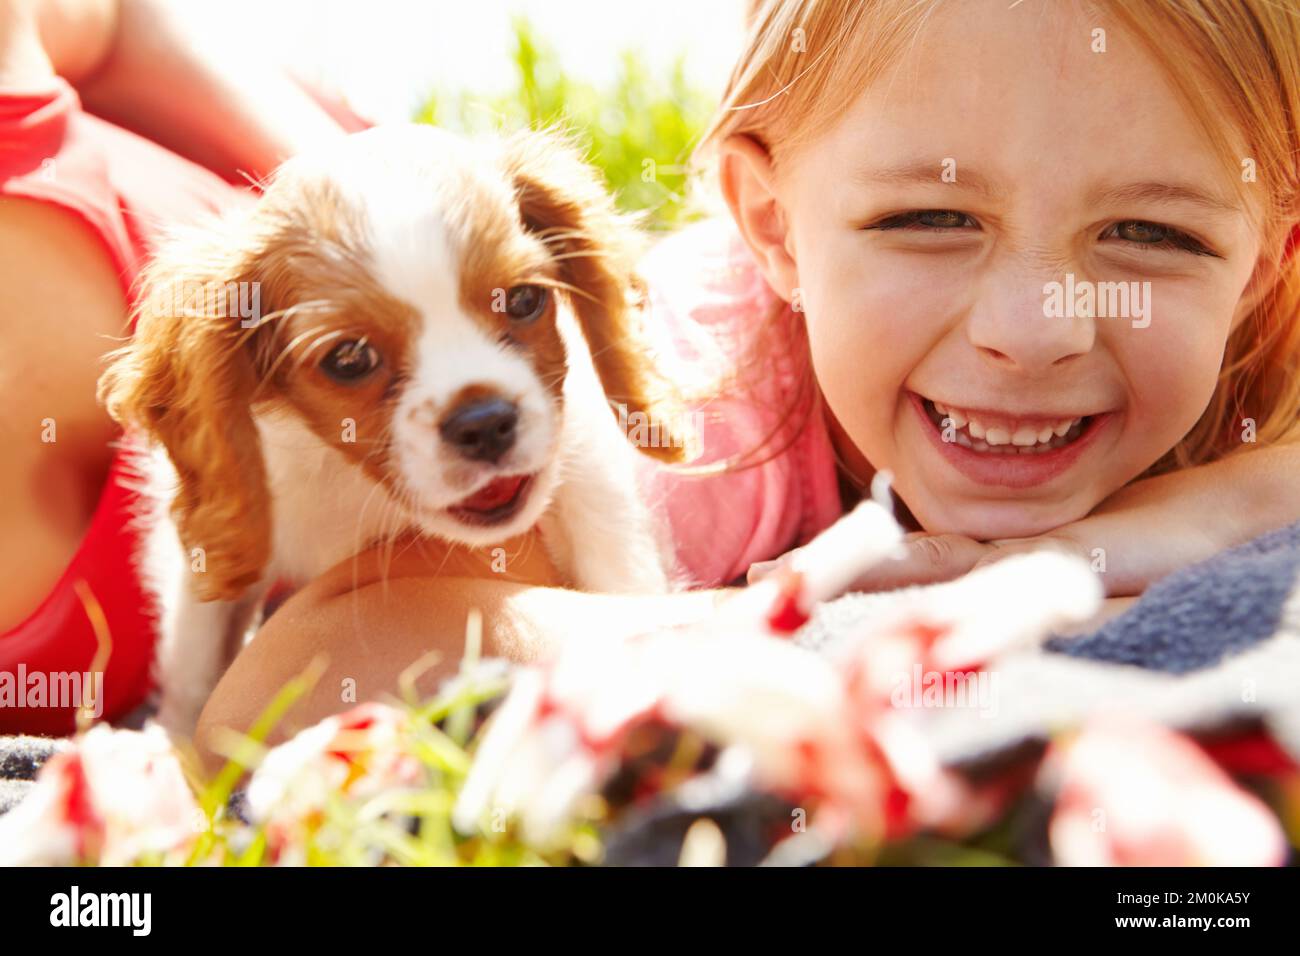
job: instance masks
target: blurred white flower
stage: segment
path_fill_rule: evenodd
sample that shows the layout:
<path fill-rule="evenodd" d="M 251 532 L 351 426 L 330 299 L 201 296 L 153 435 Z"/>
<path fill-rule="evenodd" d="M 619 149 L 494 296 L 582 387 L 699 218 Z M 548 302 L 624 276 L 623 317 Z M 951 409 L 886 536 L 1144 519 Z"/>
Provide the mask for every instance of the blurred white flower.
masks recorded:
<path fill-rule="evenodd" d="M 73 865 L 89 861 L 111 866 L 129 864 L 144 855 L 162 854 L 167 861 L 178 862 L 206 823 L 166 734 L 157 726 L 141 731 L 116 730 L 100 724 L 75 740 L 72 748 L 49 759 L 42 768 L 34 787 L 21 803 L 0 819 L 0 865 Z"/>
<path fill-rule="evenodd" d="M 1262 802 L 1236 785 L 1193 741 L 1166 728 L 1140 721 L 1108 716 L 1054 745 L 1042 769 L 1042 783 L 1058 794 L 1048 836 L 1057 863 L 1072 866 L 1278 866 L 1286 860 L 1287 842 L 1276 818 Z"/>
<path fill-rule="evenodd" d="M 251 777 L 246 793 L 250 819 L 265 826 L 268 848 L 274 861 L 282 863 L 299 862 L 305 836 L 319 826 L 330 798 L 344 797 L 363 799 L 397 788 L 418 786 L 424 779 L 423 763 L 401 746 L 408 715 L 402 711 L 379 703 L 367 703 L 325 719 L 269 751 Z"/>

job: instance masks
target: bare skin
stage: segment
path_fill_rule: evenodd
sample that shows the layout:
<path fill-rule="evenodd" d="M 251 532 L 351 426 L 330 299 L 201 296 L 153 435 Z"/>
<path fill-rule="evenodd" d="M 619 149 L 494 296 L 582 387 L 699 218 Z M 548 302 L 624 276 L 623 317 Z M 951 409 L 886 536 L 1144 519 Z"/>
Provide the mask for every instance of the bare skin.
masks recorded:
<path fill-rule="evenodd" d="M 117 431 L 94 398 L 101 354 L 122 331 L 125 312 L 124 296 L 106 255 L 86 229 L 70 215 L 29 201 L 0 200 L 0 258 L 6 274 L 0 282 L 0 315 L 5 316 L 7 349 L 0 356 L 0 393 L 6 397 L 0 427 L 7 453 L 0 474 L 0 520 L 8 532 L 0 540 L 0 632 L 23 620 L 51 588 L 78 547 L 95 508 L 112 455 L 108 444 Z"/>
<path fill-rule="evenodd" d="M 216 770 L 230 750 L 223 740 L 223 730 L 247 731 L 282 689 L 317 662 L 325 668 L 310 692 L 296 702 L 270 737 L 272 743 L 363 700 L 400 696 L 403 672 L 414 667 L 416 690 L 423 698 L 457 670 L 465 648 L 466 623 L 471 607 L 483 613 L 482 655 L 530 664 L 556 653 L 569 633 L 604 634 L 612 640 L 658 629 L 705 621 L 736 589 L 700 590 L 653 597 L 589 594 L 563 589 L 536 533 L 507 543 L 506 571 L 495 572 L 490 554 L 428 539 L 376 547 L 344 562 L 300 590 L 264 624 L 217 685 L 200 718 L 193 742 L 209 770 Z M 1094 620 L 1078 628 L 1080 634 L 1129 608 L 1135 597 L 1109 599 Z"/>
<path fill-rule="evenodd" d="M 194 741 L 205 760 L 215 768 L 222 752 L 220 728 L 248 729 L 283 686 L 318 659 L 326 668 L 310 693 L 299 700 L 273 734 L 273 741 L 351 706 L 352 702 L 398 695 L 403 672 L 436 651 L 436 661 L 425 661 L 415 685 L 422 694 L 431 693 L 440 681 L 456 671 L 464 651 L 467 618 L 472 607 L 483 612 L 483 654 L 528 664 L 551 655 L 570 633 L 603 633 L 611 639 L 705 619 L 731 591 L 697 591 L 654 597 L 588 594 L 565 589 L 535 532 L 505 543 L 504 570 L 489 551 L 473 550 L 431 539 L 400 541 L 370 549 L 332 569 L 295 594 L 263 626 L 220 681 L 201 715 Z M 355 695 L 343 693 L 355 685 Z"/>
<path fill-rule="evenodd" d="M 118 431 L 94 397 L 102 358 L 126 331 L 127 300 L 107 254 L 90 231 L 71 214 L 40 202 L 0 198 L 0 314 L 7 346 L 0 358 L 0 433 L 7 449 L 0 467 L 0 519 L 7 532 L 0 540 L 0 634 L 24 620 L 48 593 L 79 546 L 94 511 L 112 456 L 109 444 Z M 72 82 L 88 107 L 220 172 L 264 174 L 303 145 L 341 133 L 331 119 L 290 81 L 268 69 L 235 72 L 211 60 L 170 12 L 163 16 L 154 0 L 0 0 L 0 88 L 41 89 L 56 74 Z M 197 101 L 211 108 L 191 109 Z"/>

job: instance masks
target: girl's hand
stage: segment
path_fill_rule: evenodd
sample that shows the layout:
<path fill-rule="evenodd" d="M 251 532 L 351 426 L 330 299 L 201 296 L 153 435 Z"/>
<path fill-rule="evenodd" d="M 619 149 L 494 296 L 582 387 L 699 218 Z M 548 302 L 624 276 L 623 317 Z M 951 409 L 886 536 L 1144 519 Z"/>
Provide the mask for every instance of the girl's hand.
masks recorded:
<path fill-rule="evenodd" d="M 1136 482 L 1115 493 L 1086 517 L 1037 537 L 980 542 L 960 535 L 916 533 L 906 538 L 906 555 L 900 560 L 883 564 L 855 583 L 853 590 L 877 591 L 949 580 L 1006 555 L 1042 548 L 1056 548 L 1080 555 L 1099 574 L 1109 598 L 1141 595 L 1150 585 L 1173 572 L 1300 519 L 1300 443 L 1254 449 L 1211 463 Z M 751 583 L 787 559 L 789 555 L 774 562 L 760 562 L 749 569 Z"/>
<path fill-rule="evenodd" d="M 1012 555 L 1039 550 L 1059 550 L 1089 558 L 1088 550 L 1064 528 L 1047 536 L 982 542 L 958 534 L 933 534 L 919 532 L 908 535 L 904 542 L 905 553 L 901 558 L 882 563 L 854 582 L 849 591 L 887 591 L 907 586 L 937 583 L 954 579 L 982 566 Z M 775 560 L 755 563 L 748 571 L 747 582 L 751 584 L 780 568 L 800 550 L 796 549 Z"/>

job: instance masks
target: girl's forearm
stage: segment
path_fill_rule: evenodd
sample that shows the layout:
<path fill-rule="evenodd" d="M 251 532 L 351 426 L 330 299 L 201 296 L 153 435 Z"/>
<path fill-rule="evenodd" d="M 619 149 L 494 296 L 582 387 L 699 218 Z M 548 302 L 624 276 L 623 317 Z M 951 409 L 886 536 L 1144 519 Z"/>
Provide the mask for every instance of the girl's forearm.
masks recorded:
<path fill-rule="evenodd" d="M 161 0 L 118 0 L 110 32 L 93 70 L 75 82 L 88 108 L 228 177 L 244 172 L 256 177 L 264 176 L 284 159 L 307 146 L 340 134 L 340 129 L 325 111 L 276 66 L 243 54 L 234 28 L 209 37 Z M 55 42 L 53 30 L 41 30 L 48 49 Z"/>
<path fill-rule="evenodd" d="M 1079 545 L 1102 573 L 1109 595 L 1137 594 L 1165 575 L 1300 519 L 1300 446 L 1275 446 L 1248 450 L 1226 459 L 1134 483 L 1109 498 L 1092 515 L 1060 530 L 1060 535 Z"/>
<path fill-rule="evenodd" d="M 248 729 L 283 686 L 318 660 L 325 669 L 309 694 L 299 700 L 275 734 L 275 740 L 361 701 L 399 695 L 407 672 L 421 697 L 431 694 L 441 680 L 456 672 L 465 648 L 466 623 L 472 607 L 483 613 L 482 655 L 528 664 L 553 654 L 569 634 L 599 634 L 614 639 L 659 628 L 691 623 L 706 618 L 726 591 L 696 591 L 663 596 L 600 595 L 492 579 L 419 576 L 388 579 L 336 594 L 328 577 L 299 592 L 270 618 L 226 673 L 204 709 L 195 738 L 201 752 L 221 751 L 220 728 Z M 418 675 L 411 669 L 421 661 Z"/>

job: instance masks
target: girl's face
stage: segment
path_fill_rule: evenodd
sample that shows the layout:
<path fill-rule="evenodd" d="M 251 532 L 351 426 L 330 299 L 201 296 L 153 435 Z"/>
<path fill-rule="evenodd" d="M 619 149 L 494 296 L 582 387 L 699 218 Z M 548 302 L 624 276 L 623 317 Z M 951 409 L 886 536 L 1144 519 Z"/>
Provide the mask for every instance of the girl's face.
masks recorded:
<path fill-rule="evenodd" d="M 769 167 L 760 152 L 724 155 L 724 180 L 733 209 L 773 288 L 804 309 L 816 377 L 839 427 L 843 454 L 895 473 L 895 488 L 924 528 L 987 539 L 1036 535 L 1083 516 L 1171 449 L 1196 423 L 1212 394 L 1228 337 L 1260 253 L 1259 233 L 1216 152 L 1155 61 L 1111 25 L 1054 4 L 1011 8 L 1000 1 L 937 12 L 902 59 L 866 91 L 830 131 Z"/>

